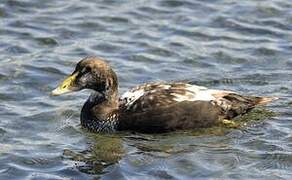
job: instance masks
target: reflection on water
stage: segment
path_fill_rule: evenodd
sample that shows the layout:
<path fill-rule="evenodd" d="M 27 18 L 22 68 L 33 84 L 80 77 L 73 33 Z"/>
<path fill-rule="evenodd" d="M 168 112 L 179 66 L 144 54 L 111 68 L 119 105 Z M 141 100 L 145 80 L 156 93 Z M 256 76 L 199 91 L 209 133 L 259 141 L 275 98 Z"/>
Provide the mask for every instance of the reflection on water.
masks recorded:
<path fill-rule="evenodd" d="M 65 149 L 63 153 L 65 159 L 69 159 L 77 162 L 76 167 L 82 172 L 90 174 L 100 174 L 105 173 L 104 169 L 107 167 L 116 163 L 123 157 L 124 152 L 122 144 L 122 140 L 118 137 L 111 136 L 107 135 L 100 135 L 96 134 L 98 135 L 91 135 L 91 137 L 90 137 L 94 143 L 89 145 L 91 146 L 86 150 L 77 153 L 68 149 Z"/>
<path fill-rule="evenodd" d="M 0 179 L 89 179 L 93 178 L 114 179 L 192 179 L 196 178 L 229 179 L 252 179 L 256 178 L 281 179 L 291 179 L 292 169 L 291 103 L 292 56 L 291 33 L 292 25 L 291 4 L 290 0 L 242 1 L 224 0 L 220 1 L 200 0 L 114 1 L 44 0 L 40 1 L 28 0 L 1 0 L 0 5 L 0 174 Z M 129 132 L 124 132 L 113 135 L 94 135 L 80 128 L 79 116 L 81 107 L 90 92 L 85 91 L 56 98 L 48 96 L 50 92 L 65 75 L 71 72 L 77 60 L 89 55 L 95 55 L 107 59 L 119 76 L 121 94 L 127 89 L 141 83 L 152 81 L 187 81 L 212 88 L 227 89 L 247 94 L 282 97 L 277 101 L 263 109 L 257 109 L 250 114 L 237 119 L 236 126 L 229 127 L 225 126 L 188 132 L 175 132 L 159 135 L 148 135 Z"/>

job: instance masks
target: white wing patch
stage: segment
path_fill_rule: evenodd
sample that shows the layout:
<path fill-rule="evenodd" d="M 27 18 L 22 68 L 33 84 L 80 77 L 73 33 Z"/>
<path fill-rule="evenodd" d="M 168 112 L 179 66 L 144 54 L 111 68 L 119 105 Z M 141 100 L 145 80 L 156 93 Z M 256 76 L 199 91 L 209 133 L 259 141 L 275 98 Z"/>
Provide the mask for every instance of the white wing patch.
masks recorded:
<path fill-rule="evenodd" d="M 137 90 L 133 89 L 135 90 L 128 91 L 124 93 L 121 97 L 122 100 L 125 101 L 125 105 L 127 106 L 131 106 L 135 101 L 145 94 L 145 93 L 144 89 L 135 89 Z"/>
<path fill-rule="evenodd" d="M 174 100 L 179 102 L 184 101 L 212 101 L 217 99 L 216 94 L 220 94 L 233 93 L 230 91 L 217 90 L 211 89 L 207 89 L 206 87 L 194 85 L 186 84 L 186 92 L 185 94 L 181 94 L 171 93 L 171 95 L 175 96 L 175 98 Z"/>
<path fill-rule="evenodd" d="M 125 101 L 125 106 L 126 106 L 130 107 L 134 102 L 147 93 L 155 92 L 158 89 L 170 89 L 171 87 L 171 85 L 166 84 L 152 83 L 150 84 L 145 84 L 136 88 L 130 90 L 124 93 L 121 97 L 122 100 Z M 153 89 L 148 91 L 146 90 L 147 88 L 152 86 L 153 85 L 157 85 L 157 89 Z"/>

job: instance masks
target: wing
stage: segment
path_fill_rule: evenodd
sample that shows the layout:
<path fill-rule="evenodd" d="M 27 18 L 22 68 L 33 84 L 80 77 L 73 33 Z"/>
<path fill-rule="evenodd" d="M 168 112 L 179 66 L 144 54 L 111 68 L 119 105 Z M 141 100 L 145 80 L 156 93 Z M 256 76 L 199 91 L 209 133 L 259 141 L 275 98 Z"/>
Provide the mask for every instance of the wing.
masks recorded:
<path fill-rule="evenodd" d="M 164 107 L 172 105 L 179 102 L 186 101 L 216 101 L 216 99 L 219 99 L 225 95 L 231 93 L 231 91 L 227 91 L 207 89 L 206 87 L 182 83 L 153 83 L 149 84 L 145 84 L 137 87 L 123 94 L 120 99 L 120 107 L 123 111 L 134 112 L 143 112 L 160 107 Z"/>

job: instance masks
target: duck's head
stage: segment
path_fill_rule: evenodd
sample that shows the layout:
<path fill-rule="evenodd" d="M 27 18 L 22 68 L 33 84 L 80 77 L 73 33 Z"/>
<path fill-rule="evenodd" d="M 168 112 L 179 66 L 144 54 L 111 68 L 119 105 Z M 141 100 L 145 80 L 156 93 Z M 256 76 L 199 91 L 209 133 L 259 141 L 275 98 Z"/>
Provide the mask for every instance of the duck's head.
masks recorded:
<path fill-rule="evenodd" d="M 52 95 L 59 95 L 67 93 L 84 89 L 91 89 L 96 91 L 104 95 L 112 95 L 117 92 L 118 86 L 118 82 L 116 74 L 106 62 L 98 58 L 94 57 L 88 57 L 83 59 L 76 65 L 75 69 L 72 74 L 67 77 L 57 88 L 52 91 Z"/>

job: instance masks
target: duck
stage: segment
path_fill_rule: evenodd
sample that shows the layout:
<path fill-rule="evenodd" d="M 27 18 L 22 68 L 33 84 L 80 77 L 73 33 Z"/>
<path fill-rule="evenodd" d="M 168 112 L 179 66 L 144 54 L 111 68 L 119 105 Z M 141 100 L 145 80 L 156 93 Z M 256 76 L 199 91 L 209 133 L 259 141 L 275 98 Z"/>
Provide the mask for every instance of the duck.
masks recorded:
<path fill-rule="evenodd" d="M 84 58 L 78 62 L 73 72 L 50 93 L 54 96 L 86 89 L 92 90 L 92 93 L 82 107 L 80 116 L 81 126 L 94 133 L 104 132 L 109 133 L 119 131 L 131 131 L 145 133 L 161 133 L 182 130 L 192 130 L 202 128 L 207 128 L 226 123 L 232 123 L 233 118 L 247 113 L 254 108 L 261 105 L 265 105 L 279 98 L 276 97 L 265 97 L 242 95 L 233 91 L 216 89 L 209 89 L 205 87 L 187 83 L 179 82 L 158 82 L 146 83 L 135 87 L 127 91 L 120 96 L 118 90 L 119 87 L 117 75 L 108 63 L 104 60 L 94 56 Z"/>

